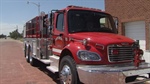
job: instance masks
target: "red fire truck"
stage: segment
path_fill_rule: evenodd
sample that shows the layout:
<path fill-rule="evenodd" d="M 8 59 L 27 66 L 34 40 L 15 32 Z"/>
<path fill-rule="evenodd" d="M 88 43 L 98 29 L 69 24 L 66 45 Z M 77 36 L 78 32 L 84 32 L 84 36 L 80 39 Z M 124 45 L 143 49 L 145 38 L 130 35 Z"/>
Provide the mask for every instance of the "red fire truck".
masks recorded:
<path fill-rule="evenodd" d="M 37 62 L 42 62 L 48 64 L 47 69 L 54 73 L 59 73 L 59 78 L 61 84 L 101 84 L 117 84 L 134 83 L 143 82 L 149 80 L 150 70 L 150 64 L 146 63 L 142 58 L 143 52 L 140 48 L 138 41 L 135 41 L 127 37 L 117 34 L 117 30 L 116 25 L 117 20 L 114 21 L 113 17 L 109 14 L 102 11 L 98 9 L 76 6 L 69 6 L 61 10 L 51 10 L 51 14 L 43 14 L 32 19 L 25 24 L 24 29 L 24 53 L 27 61 L 32 65 L 37 65 Z M 138 77 L 142 75 L 148 77 L 142 80 L 137 80 L 137 76 Z"/>

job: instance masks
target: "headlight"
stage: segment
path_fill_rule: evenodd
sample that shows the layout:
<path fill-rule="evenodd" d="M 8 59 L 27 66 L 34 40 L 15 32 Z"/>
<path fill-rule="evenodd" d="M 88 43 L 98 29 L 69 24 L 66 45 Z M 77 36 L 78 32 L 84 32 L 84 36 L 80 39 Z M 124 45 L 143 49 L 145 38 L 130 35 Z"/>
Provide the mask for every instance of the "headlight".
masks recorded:
<path fill-rule="evenodd" d="M 78 58 L 84 61 L 100 61 L 101 59 L 101 58 L 98 54 L 93 52 L 85 51 L 80 50 L 79 52 L 78 50 L 77 56 L 78 54 Z"/>

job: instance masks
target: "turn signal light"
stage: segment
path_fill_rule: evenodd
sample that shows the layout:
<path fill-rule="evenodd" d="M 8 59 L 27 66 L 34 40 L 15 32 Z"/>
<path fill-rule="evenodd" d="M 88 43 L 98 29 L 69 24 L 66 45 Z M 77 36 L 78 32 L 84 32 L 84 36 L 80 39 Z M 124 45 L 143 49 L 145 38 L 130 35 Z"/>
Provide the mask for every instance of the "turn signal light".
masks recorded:
<path fill-rule="evenodd" d="M 87 39 L 83 39 L 82 43 L 85 47 L 86 45 L 87 47 L 88 41 Z"/>

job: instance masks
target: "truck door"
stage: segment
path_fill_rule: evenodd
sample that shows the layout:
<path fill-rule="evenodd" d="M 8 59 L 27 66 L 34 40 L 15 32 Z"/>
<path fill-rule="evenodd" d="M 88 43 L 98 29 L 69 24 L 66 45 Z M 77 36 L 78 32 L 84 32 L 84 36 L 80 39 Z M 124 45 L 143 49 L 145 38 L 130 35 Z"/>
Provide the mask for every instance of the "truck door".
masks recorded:
<path fill-rule="evenodd" d="M 55 24 L 53 32 L 53 53 L 59 55 L 60 55 L 62 49 L 65 45 L 64 36 L 65 38 L 64 34 L 65 36 L 64 31 L 64 15 L 65 14 L 61 13 L 56 15 Z"/>

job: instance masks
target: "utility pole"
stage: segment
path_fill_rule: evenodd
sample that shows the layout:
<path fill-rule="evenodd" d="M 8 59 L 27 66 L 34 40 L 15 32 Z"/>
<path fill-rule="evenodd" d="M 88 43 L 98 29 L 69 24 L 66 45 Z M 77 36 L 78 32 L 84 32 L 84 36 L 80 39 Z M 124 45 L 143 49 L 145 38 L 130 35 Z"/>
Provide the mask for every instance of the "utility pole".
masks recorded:
<path fill-rule="evenodd" d="M 31 3 L 37 6 L 38 8 L 38 14 L 40 17 L 40 3 L 37 4 L 37 3 L 27 1 L 27 4 Z"/>

